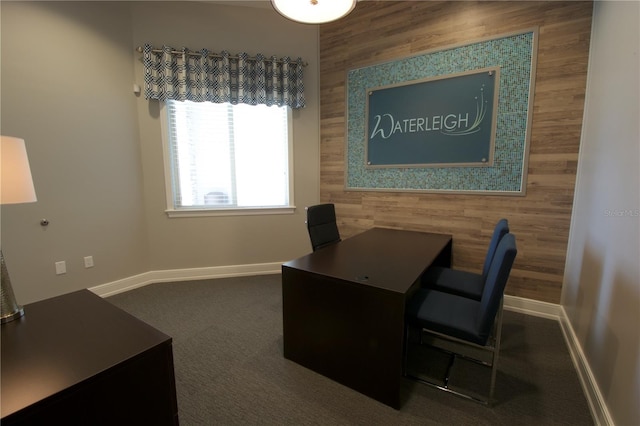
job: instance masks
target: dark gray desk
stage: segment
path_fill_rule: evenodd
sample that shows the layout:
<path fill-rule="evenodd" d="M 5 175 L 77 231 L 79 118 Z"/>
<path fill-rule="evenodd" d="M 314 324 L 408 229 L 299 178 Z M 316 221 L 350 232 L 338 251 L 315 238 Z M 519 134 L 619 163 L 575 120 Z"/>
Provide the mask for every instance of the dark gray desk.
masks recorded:
<path fill-rule="evenodd" d="M 284 264 L 282 270 L 284 357 L 289 359 L 395 408 L 400 409 L 400 387 L 402 376 L 405 304 L 412 292 L 418 287 L 421 275 L 430 265 L 451 266 L 451 235 L 374 228 L 341 242 Z"/>
<path fill-rule="evenodd" d="M 1 325 L 1 425 L 178 425 L 178 416 L 171 338 L 87 290 L 83 290 L 26 305 L 24 317 Z"/>

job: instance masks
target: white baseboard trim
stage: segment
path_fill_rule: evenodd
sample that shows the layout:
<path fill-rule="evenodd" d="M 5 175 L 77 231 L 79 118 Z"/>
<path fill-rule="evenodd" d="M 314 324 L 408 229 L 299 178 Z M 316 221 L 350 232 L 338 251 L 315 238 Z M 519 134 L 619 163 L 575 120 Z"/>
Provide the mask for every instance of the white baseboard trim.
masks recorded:
<path fill-rule="evenodd" d="M 615 424 L 608 409 L 604 398 L 597 384 L 595 377 L 585 356 L 578 339 L 563 307 L 560 305 L 560 313 L 559 320 L 561 328 L 579 378 L 590 408 L 595 424 L 605 426 L 612 426 Z"/>
<path fill-rule="evenodd" d="M 268 263 L 183 269 L 149 271 L 141 274 L 89 288 L 89 290 L 102 297 L 106 297 L 138 288 L 154 283 L 177 281 L 185 281 L 231 277 L 281 273 L 281 265 L 285 262 Z M 559 305 L 514 296 L 504 295 L 504 309 L 551 319 L 559 319 L 560 313 Z"/>
<path fill-rule="evenodd" d="M 106 297 L 145 286 L 154 282 L 151 277 L 152 272 L 147 272 L 141 274 L 112 282 L 88 288 L 91 291 L 97 295 L 102 297 Z"/>
<path fill-rule="evenodd" d="M 560 305 L 529 299 L 508 295 L 504 295 L 504 309 L 526 314 L 545 318 L 558 320 L 560 316 Z"/>
<path fill-rule="evenodd" d="M 597 425 L 608 426 L 613 426 L 614 423 L 592 372 L 569 320 L 563 307 L 560 305 L 513 296 L 505 295 L 504 300 L 504 309 L 545 318 L 558 320 L 566 343 L 591 411 L 592 417 Z"/>
<path fill-rule="evenodd" d="M 264 275 L 281 273 L 281 267 L 283 262 L 268 263 L 198 268 L 185 269 L 163 270 L 151 271 L 109 283 L 104 284 L 89 288 L 90 291 L 102 297 L 106 297 L 145 286 L 149 284 L 162 282 L 183 281 L 243 276 Z"/>

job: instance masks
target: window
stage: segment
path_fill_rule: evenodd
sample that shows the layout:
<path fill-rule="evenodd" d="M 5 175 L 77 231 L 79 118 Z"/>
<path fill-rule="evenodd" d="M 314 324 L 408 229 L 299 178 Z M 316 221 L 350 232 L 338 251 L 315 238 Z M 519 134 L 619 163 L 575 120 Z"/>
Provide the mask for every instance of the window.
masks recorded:
<path fill-rule="evenodd" d="M 167 211 L 169 215 L 251 214 L 292 212 L 292 154 L 290 133 L 291 123 L 290 108 L 274 106 L 183 101 L 167 100 L 165 106 L 164 120 L 165 158 L 165 173 L 167 177 Z"/>

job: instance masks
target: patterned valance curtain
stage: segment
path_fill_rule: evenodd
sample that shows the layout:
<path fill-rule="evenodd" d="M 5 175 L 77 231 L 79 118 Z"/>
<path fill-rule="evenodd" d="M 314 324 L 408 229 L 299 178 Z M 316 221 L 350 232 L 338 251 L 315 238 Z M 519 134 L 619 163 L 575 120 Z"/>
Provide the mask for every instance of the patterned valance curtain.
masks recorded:
<path fill-rule="evenodd" d="M 145 44 L 143 50 L 143 60 L 145 76 L 145 95 L 146 99 L 169 100 L 187 100 L 198 102 L 230 103 L 234 104 L 243 103 L 253 105 L 261 104 L 282 106 L 286 105 L 294 109 L 305 107 L 303 72 L 304 65 L 301 58 L 293 61 L 288 57 L 279 59 L 274 56 L 267 58 L 261 54 L 251 57 L 244 52 L 234 56 L 225 51 L 218 54 L 212 53 L 206 49 L 196 52 L 183 48 L 178 50 L 165 45 L 160 49 L 155 49 L 149 44 Z"/>

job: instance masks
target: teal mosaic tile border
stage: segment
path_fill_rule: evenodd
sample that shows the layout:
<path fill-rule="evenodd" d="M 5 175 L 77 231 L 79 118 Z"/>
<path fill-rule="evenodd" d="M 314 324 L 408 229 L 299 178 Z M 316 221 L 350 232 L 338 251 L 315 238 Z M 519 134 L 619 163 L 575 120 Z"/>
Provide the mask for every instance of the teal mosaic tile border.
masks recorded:
<path fill-rule="evenodd" d="M 529 110 L 532 98 L 537 44 L 537 29 L 527 32 L 496 38 L 489 40 L 351 70 L 347 73 L 347 165 L 346 190 L 371 190 L 457 192 L 488 192 L 506 195 L 523 195 L 525 185 L 528 142 Z M 483 167 L 367 168 L 365 158 L 366 98 L 369 88 L 475 70 L 500 66 L 500 79 L 493 166 Z"/>

